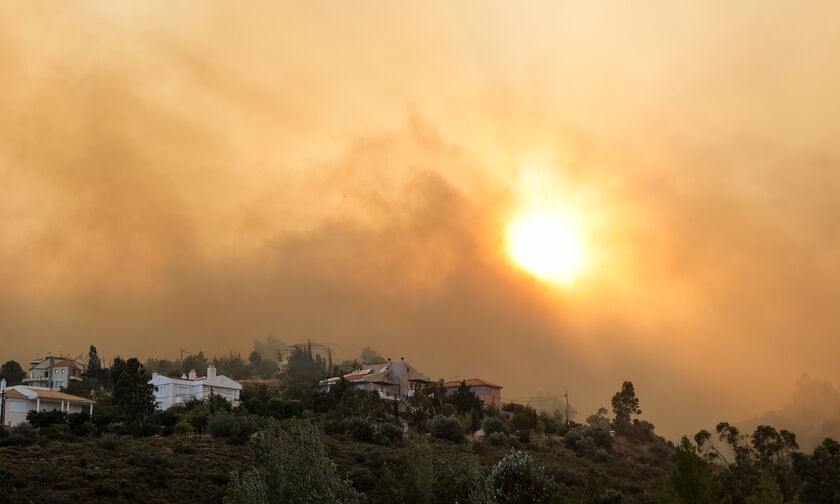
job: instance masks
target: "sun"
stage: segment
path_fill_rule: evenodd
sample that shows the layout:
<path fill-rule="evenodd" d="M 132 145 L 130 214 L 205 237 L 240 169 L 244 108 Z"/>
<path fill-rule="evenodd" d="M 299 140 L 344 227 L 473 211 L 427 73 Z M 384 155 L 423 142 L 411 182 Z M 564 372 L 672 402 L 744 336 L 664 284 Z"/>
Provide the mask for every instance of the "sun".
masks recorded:
<path fill-rule="evenodd" d="M 544 212 L 535 211 L 529 214 L 516 217 L 510 222 L 507 232 L 508 251 L 513 261 L 521 268 L 542 279 L 553 283 L 568 284 L 572 283 L 584 269 L 587 263 L 586 248 L 581 234 L 568 215 L 556 211 Z"/>

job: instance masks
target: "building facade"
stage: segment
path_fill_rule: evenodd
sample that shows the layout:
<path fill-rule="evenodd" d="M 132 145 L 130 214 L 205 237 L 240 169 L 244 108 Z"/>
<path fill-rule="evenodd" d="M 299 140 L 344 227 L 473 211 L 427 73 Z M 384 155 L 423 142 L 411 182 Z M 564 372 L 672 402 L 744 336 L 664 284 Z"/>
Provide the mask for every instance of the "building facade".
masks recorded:
<path fill-rule="evenodd" d="M 473 393 L 483 401 L 485 406 L 493 405 L 500 410 L 502 406 L 501 391 L 503 387 L 482 379 L 472 378 L 474 379 L 463 380 Z M 444 387 L 449 394 L 453 393 L 461 386 L 462 382 L 457 380 L 444 383 Z"/>
<path fill-rule="evenodd" d="M 77 361 L 70 358 L 49 355 L 43 358 L 37 358 L 30 362 L 30 367 L 24 380 L 25 385 L 57 391 L 67 387 L 71 381 L 76 380 L 80 381 L 82 379 L 83 365 Z"/>
<path fill-rule="evenodd" d="M 416 389 L 431 381 L 428 377 L 410 365 L 402 357 L 400 361 L 393 362 L 389 359 L 383 362 L 363 364 L 361 368 L 345 375 L 321 381 L 322 386 L 328 389 L 343 379 L 350 383 L 354 384 L 357 388 L 376 392 L 383 399 L 401 402 L 407 397 L 411 396 Z"/>
<path fill-rule="evenodd" d="M 205 400 L 214 395 L 223 397 L 234 405 L 238 405 L 242 385 L 235 381 L 223 375 L 217 375 L 215 366 L 211 364 L 207 369 L 207 375 L 199 378 L 193 369 L 189 374 L 183 375 L 179 378 L 163 376 L 154 371 L 149 383 L 155 386 L 155 405 L 158 410 L 165 410 L 177 404 L 182 404 L 191 400 Z"/>

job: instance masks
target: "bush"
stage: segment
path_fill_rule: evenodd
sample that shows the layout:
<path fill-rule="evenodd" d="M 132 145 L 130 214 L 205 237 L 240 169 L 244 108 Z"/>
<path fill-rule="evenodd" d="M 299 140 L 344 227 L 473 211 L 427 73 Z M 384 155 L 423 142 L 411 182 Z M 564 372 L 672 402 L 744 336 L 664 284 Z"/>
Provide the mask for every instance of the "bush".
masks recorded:
<path fill-rule="evenodd" d="M 485 419 L 482 424 L 482 428 L 486 436 L 490 437 L 489 436 L 494 433 L 502 433 L 507 436 L 510 432 L 507 424 L 503 418 L 497 416 L 493 416 Z"/>
<path fill-rule="evenodd" d="M 377 483 L 377 477 L 371 470 L 365 467 L 355 467 L 348 472 L 348 478 L 352 483 L 353 487 L 360 492 L 368 492 L 374 489 Z"/>
<path fill-rule="evenodd" d="M 10 428 L 8 435 L 5 440 L 7 444 L 14 445 L 29 445 L 38 441 L 40 437 L 37 429 L 28 423 L 24 422 Z"/>
<path fill-rule="evenodd" d="M 173 452 L 181 454 L 194 454 L 198 452 L 194 444 L 187 442 L 181 441 L 179 440 L 172 445 Z"/>
<path fill-rule="evenodd" d="M 372 442 L 374 435 L 374 431 L 372 426 L 369 422 L 357 417 L 352 417 L 346 422 L 345 426 L 346 432 L 352 436 L 355 440 L 366 442 Z"/>
<path fill-rule="evenodd" d="M 596 462 L 602 463 L 609 460 L 609 454 L 604 448 L 599 448 L 594 452 L 593 459 Z"/>
<path fill-rule="evenodd" d="M 387 441 L 392 443 L 401 441 L 403 436 L 403 431 L 401 425 L 389 422 L 385 422 L 380 426 L 379 430 L 379 434 Z"/>
<path fill-rule="evenodd" d="M 493 501 L 498 504 L 531 503 L 554 503 L 561 502 L 565 487 L 557 484 L 547 475 L 543 467 L 538 465 L 529 454 L 516 450 L 512 450 L 494 466 L 488 478 L 488 485 Z"/>
<path fill-rule="evenodd" d="M 229 437 L 231 443 L 244 442 L 256 431 L 256 426 L 252 420 L 248 417 L 241 417 L 229 412 L 222 411 L 214 414 L 209 418 L 207 426 L 207 432 L 213 437 Z"/>
<path fill-rule="evenodd" d="M 265 405 L 265 412 L 267 415 L 279 420 L 285 418 L 285 412 L 283 400 L 275 397 L 268 400 Z"/>
<path fill-rule="evenodd" d="M 185 420 L 182 420 L 175 424 L 173 430 L 174 434 L 183 436 L 192 434 L 194 431 L 193 426 Z"/>
<path fill-rule="evenodd" d="M 458 443 L 462 442 L 465 438 L 462 425 L 456 417 L 438 415 L 432 419 L 430 426 L 430 433 L 437 438 L 443 439 Z"/>
<path fill-rule="evenodd" d="M 96 432 L 96 427 L 91 420 L 91 416 L 87 413 L 82 412 L 80 413 L 75 413 L 68 415 L 67 422 L 70 433 L 76 436 L 83 437 L 92 435 Z"/>
<path fill-rule="evenodd" d="M 567 432 L 563 437 L 563 441 L 568 448 L 575 450 L 578 441 L 585 437 L 586 430 L 582 427 L 574 427 Z"/>
<path fill-rule="evenodd" d="M 105 433 L 97 440 L 97 444 L 99 447 L 109 451 L 113 451 L 117 448 L 118 442 L 118 436 L 114 434 L 110 433 Z"/>
<path fill-rule="evenodd" d="M 489 443 L 498 446 L 506 446 L 508 442 L 508 437 L 505 433 L 501 432 L 494 432 L 487 437 Z"/>
<path fill-rule="evenodd" d="M 613 441 L 613 437 L 605 430 L 596 428 L 591 430 L 591 435 L 596 445 L 601 448 L 609 452 L 612 450 Z"/>
<path fill-rule="evenodd" d="M 26 418 L 28 423 L 33 427 L 38 429 L 48 427 L 54 425 L 67 425 L 68 419 L 68 414 L 58 410 L 45 411 L 39 412 L 34 410 L 27 413 Z"/>
<path fill-rule="evenodd" d="M 322 443 L 317 429 L 307 423 L 291 425 L 291 433 L 282 429 L 277 421 L 271 419 L 266 429 L 259 432 L 254 442 L 254 457 L 253 467 L 243 474 L 233 472 L 224 503 L 230 504 L 243 504 L 269 501 L 267 496 L 271 496 L 271 502 L 302 503 L 328 502 L 338 504 L 350 504 L 358 502 L 358 495 L 350 482 L 339 476 Z"/>
<path fill-rule="evenodd" d="M 202 403 L 198 402 L 198 404 L 190 403 L 184 418 L 192 425 L 196 433 L 203 433 L 206 429 L 210 413 L 208 408 Z"/>
<path fill-rule="evenodd" d="M 483 476 L 477 460 L 474 455 L 462 451 L 454 457 L 439 458 L 434 461 L 434 482 L 432 489 L 435 503 L 442 504 L 476 502 L 483 485 Z"/>

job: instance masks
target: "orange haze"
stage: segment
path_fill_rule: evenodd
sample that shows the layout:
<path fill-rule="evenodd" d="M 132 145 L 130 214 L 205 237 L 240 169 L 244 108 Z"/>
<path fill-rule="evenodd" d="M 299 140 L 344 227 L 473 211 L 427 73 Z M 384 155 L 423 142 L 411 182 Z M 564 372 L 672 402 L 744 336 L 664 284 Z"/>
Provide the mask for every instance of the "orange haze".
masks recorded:
<path fill-rule="evenodd" d="M 314 340 L 335 343 L 348 358 L 369 345 L 392 357 L 404 356 L 429 375 L 449 378 L 478 376 L 503 384 L 507 399 L 568 390 L 582 418 L 606 404 L 625 378 L 635 382 L 645 417 L 670 436 L 779 408 L 787 402 L 801 373 L 839 383 L 840 271 L 840 70 L 835 57 L 840 38 L 840 10 L 834 2 L 637 2 L 327 2 L 104 2 L 2 2 L 0 15 L 0 359 L 27 360 L 39 351 L 82 353 L 93 342 L 107 355 L 174 356 L 180 348 L 212 354 L 250 351 L 251 342 L 270 333 L 285 341 Z M 506 226 L 536 198 L 560 201 L 580 218 L 590 254 L 586 270 L 569 285 L 548 284 L 511 265 L 504 242 Z"/>

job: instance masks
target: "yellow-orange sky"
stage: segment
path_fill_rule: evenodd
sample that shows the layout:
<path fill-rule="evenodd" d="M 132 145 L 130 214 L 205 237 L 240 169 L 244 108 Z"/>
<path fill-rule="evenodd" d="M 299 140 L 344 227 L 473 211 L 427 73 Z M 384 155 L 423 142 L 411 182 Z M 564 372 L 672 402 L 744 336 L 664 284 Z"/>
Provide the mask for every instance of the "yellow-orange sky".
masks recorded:
<path fill-rule="evenodd" d="M 107 355 L 172 356 L 181 348 L 215 354 L 249 350 L 252 340 L 270 333 L 286 341 L 331 341 L 351 356 L 367 344 L 391 356 L 405 356 L 430 376 L 479 376 L 503 384 L 508 398 L 568 390 L 583 416 L 606 404 L 623 379 L 634 380 L 646 417 L 669 434 L 688 432 L 721 419 L 739 419 L 784 404 L 802 372 L 840 383 L 836 362 L 840 276 L 840 168 L 837 140 L 840 129 L 839 9 L 834 2 L 696 2 L 694 6 L 671 2 L 303 2 L 144 2 L 135 4 L 104 2 L 0 2 L 0 358 L 26 360 L 38 351 L 82 352 L 93 342 Z M 506 225 L 528 199 L 531 190 L 556 198 L 580 215 L 593 257 L 574 285 L 557 287 L 536 280 L 510 264 L 504 242 Z"/>

